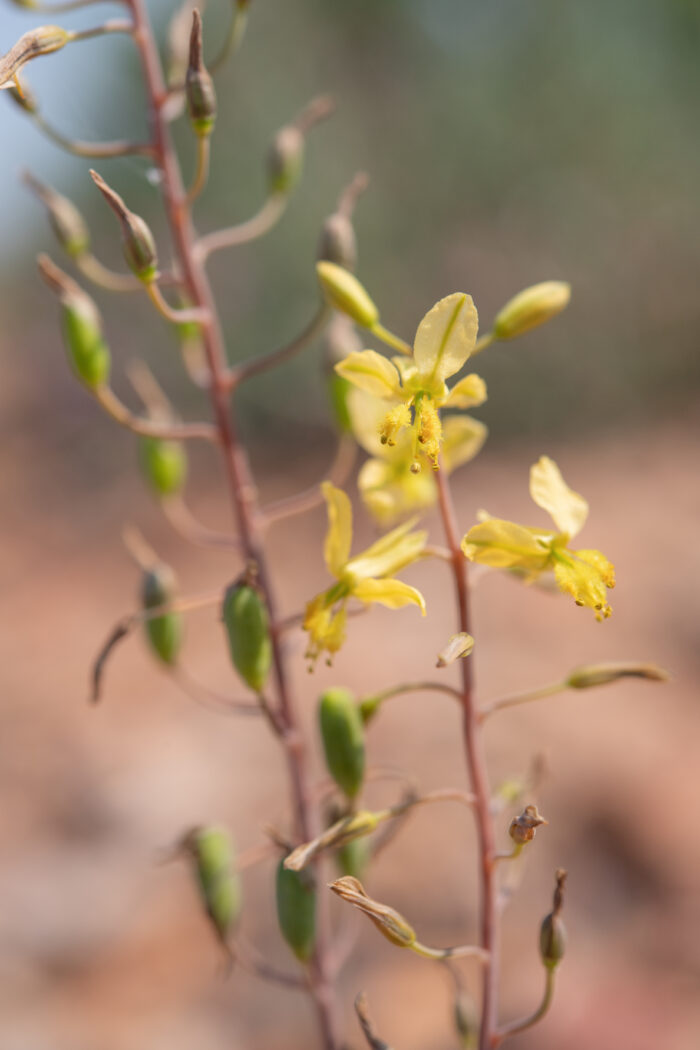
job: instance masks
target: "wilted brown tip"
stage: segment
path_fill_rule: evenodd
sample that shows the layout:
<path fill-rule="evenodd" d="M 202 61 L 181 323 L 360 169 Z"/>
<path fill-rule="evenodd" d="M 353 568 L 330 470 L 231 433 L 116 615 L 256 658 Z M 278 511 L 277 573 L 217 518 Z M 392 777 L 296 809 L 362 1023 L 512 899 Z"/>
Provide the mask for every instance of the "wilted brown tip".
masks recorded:
<path fill-rule="evenodd" d="M 200 72 L 204 71 L 203 52 L 202 21 L 199 9 L 195 8 L 192 14 L 192 24 L 190 38 L 189 65 L 189 71 Z"/>

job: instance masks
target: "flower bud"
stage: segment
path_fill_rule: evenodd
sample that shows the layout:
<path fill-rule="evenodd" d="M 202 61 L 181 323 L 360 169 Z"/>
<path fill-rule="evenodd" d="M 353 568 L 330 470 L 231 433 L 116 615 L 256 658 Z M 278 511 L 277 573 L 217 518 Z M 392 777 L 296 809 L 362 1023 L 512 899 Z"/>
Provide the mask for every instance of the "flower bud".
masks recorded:
<path fill-rule="evenodd" d="M 575 669 L 566 680 L 566 684 L 569 688 L 582 689 L 598 686 L 618 681 L 623 678 L 639 678 L 651 681 L 666 681 L 670 678 L 666 671 L 654 664 L 639 664 L 620 662 L 589 665 Z"/>
<path fill-rule="evenodd" d="M 360 282 L 348 271 L 333 263 L 325 261 L 321 261 L 316 264 L 317 275 L 326 299 L 331 306 L 345 314 L 362 327 L 369 328 L 376 324 L 379 318 L 379 311 Z"/>
<path fill-rule="evenodd" d="M 190 41 L 189 62 L 185 83 L 185 90 L 189 115 L 193 129 L 198 136 L 205 137 L 211 134 L 216 119 L 217 105 L 216 94 L 212 78 L 204 66 L 202 38 L 202 22 L 200 13 L 196 8 L 193 13 Z"/>
<path fill-rule="evenodd" d="M 567 872 L 561 869 L 556 872 L 556 886 L 552 912 L 547 915 L 542 922 L 540 930 L 539 946 L 540 954 L 543 964 L 547 969 L 554 970 L 558 965 L 565 953 L 567 938 L 565 927 L 559 916 L 563 905 L 563 894 Z"/>
<path fill-rule="evenodd" d="M 303 963 L 308 962 L 313 954 L 316 932 L 316 892 L 312 876 L 306 871 L 298 872 L 285 868 L 283 859 L 278 866 L 276 874 L 276 902 L 279 927 L 285 940 L 296 956 Z"/>
<path fill-rule="evenodd" d="M 469 656 L 473 650 L 475 642 L 473 637 L 464 631 L 451 636 L 447 644 L 439 654 L 435 665 L 439 668 L 443 668 L 452 664 L 455 660 Z"/>
<path fill-rule="evenodd" d="M 35 178 L 30 172 L 24 172 L 23 181 L 35 194 L 47 209 L 50 222 L 58 241 L 69 257 L 76 258 L 87 252 L 90 246 L 90 234 L 84 218 L 72 202 Z"/>
<path fill-rule="evenodd" d="M 398 947 L 411 947 L 416 941 L 415 931 L 401 915 L 393 909 L 370 898 L 357 878 L 347 876 L 330 883 L 328 887 L 342 899 L 352 904 L 367 915 L 384 937 Z"/>
<path fill-rule="evenodd" d="M 103 338 L 101 318 L 94 302 L 83 289 L 58 267 L 46 255 L 39 255 L 38 262 L 40 273 L 50 288 L 57 294 L 62 305 L 62 324 L 63 336 L 71 365 L 78 379 L 91 389 L 97 389 L 108 382 L 111 360 L 109 350 Z"/>
<path fill-rule="evenodd" d="M 236 583 L 227 590 L 224 601 L 222 614 L 228 637 L 231 659 L 236 670 L 247 685 L 258 694 L 263 692 L 272 663 L 272 646 L 270 637 L 268 612 L 261 596 L 255 587 L 247 583 Z"/>
<path fill-rule="evenodd" d="M 165 664 L 171 666 L 176 663 L 182 642 L 183 630 L 183 622 L 181 613 L 171 611 L 145 621 L 146 634 L 151 647 L 156 656 Z M 141 589 L 142 604 L 145 609 L 153 609 L 172 602 L 176 595 L 176 578 L 172 569 L 164 563 L 159 563 L 146 570 L 143 575 Z"/>
<path fill-rule="evenodd" d="M 207 914 L 221 942 L 225 944 L 240 914 L 242 905 L 242 894 L 240 878 L 234 867 L 234 850 L 228 834 L 221 828 L 210 826 L 194 830 L 185 838 L 185 845 L 194 862 L 194 872 L 200 894 Z"/>
<path fill-rule="evenodd" d="M 140 462 L 145 477 L 156 496 L 161 497 L 171 496 L 181 490 L 185 482 L 187 471 L 187 456 L 182 442 L 144 436 L 140 441 Z"/>
<path fill-rule="evenodd" d="M 349 271 L 354 271 L 357 263 L 357 242 L 355 232 L 351 221 L 347 215 L 336 212 L 328 217 L 323 225 L 320 237 L 317 255 L 318 259 L 328 261 L 344 268 Z"/>
<path fill-rule="evenodd" d="M 478 1012 L 474 1000 L 465 989 L 459 988 L 455 996 L 454 1013 L 455 1026 L 462 1050 L 477 1050 L 480 1026 Z"/>
<path fill-rule="evenodd" d="M 124 257 L 130 269 L 144 283 L 151 283 L 157 276 L 158 262 L 155 242 L 149 227 L 143 219 L 129 210 L 122 199 L 101 177 L 97 172 L 91 170 L 90 175 L 119 221 L 121 226 Z"/>
<path fill-rule="evenodd" d="M 279 130 L 275 136 L 268 152 L 267 163 L 268 189 L 271 194 L 289 194 L 299 181 L 302 172 L 304 153 L 304 137 L 300 129 L 294 125 L 288 125 Z"/>
<path fill-rule="evenodd" d="M 567 306 L 570 300 L 571 288 L 567 282 L 550 281 L 538 284 L 522 291 L 508 302 L 497 315 L 493 327 L 493 334 L 496 339 L 507 340 L 521 335 L 534 328 L 551 320 Z"/>
<path fill-rule="evenodd" d="M 512 840 L 518 845 L 523 845 L 531 841 L 535 836 L 537 827 L 549 824 L 539 813 L 535 805 L 528 805 L 520 815 L 512 820 L 509 829 L 509 834 Z"/>
<path fill-rule="evenodd" d="M 25 33 L 7 53 L 0 57 L 0 89 L 9 89 L 13 84 L 17 87 L 17 74 L 26 63 L 34 59 L 54 52 L 63 48 L 71 40 L 71 34 L 57 26 L 50 25 L 38 27 Z"/>
<path fill-rule="evenodd" d="M 324 693 L 319 701 L 319 721 L 326 763 L 332 777 L 349 798 L 354 798 L 362 786 L 365 766 L 365 752 L 363 722 L 358 706 L 350 692 L 341 688 L 333 688 Z"/>

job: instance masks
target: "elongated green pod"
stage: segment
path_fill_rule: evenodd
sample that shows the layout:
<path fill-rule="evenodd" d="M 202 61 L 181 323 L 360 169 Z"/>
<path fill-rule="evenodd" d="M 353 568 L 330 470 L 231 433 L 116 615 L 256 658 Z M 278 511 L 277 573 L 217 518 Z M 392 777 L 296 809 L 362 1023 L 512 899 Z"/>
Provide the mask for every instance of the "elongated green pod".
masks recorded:
<path fill-rule="evenodd" d="M 226 592 L 222 614 L 228 637 L 231 659 L 236 670 L 247 685 L 258 694 L 262 692 L 266 683 L 272 663 L 272 647 L 269 628 L 269 619 L 266 607 L 261 596 L 256 588 L 246 583 L 239 583 L 231 586 Z"/>
<path fill-rule="evenodd" d="M 365 751 L 363 722 L 358 706 L 350 692 L 342 688 L 335 688 L 327 691 L 321 697 L 319 705 L 319 721 L 327 767 L 333 778 L 346 795 L 351 799 L 356 796 L 362 785 L 365 766 Z"/>
<path fill-rule="evenodd" d="M 96 310 L 88 296 L 64 299 L 62 313 L 62 331 L 70 362 L 77 377 L 87 386 L 93 389 L 105 385 L 109 377 L 111 362 L 111 355 L 102 335 L 100 320 Z"/>
<path fill-rule="evenodd" d="M 235 852 L 229 835 L 221 828 L 211 826 L 198 829 L 191 834 L 189 841 L 193 856 L 196 881 L 207 914 L 220 940 L 225 943 L 240 914 L 242 906 L 242 894 L 240 878 L 235 869 Z"/>
<path fill-rule="evenodd" d="M 276 901 L 279 926 L 285 940 L 298 959 L 304 963 L 308 962 L 313 954 L 316 932 L 316 893 L 312 875 L 306 871 L 296 872 L 284 868 L 284 860 L 280 860 L 276 874 Z"/>
<path fill-rule="evenodd" d="M 172 495 L 182 490 L 187 474 L 187 456 L 182 442 L 149 437 L 145 437 L 140 439 L 140 460 L 143 473 L 154 494 L 159 497 Z"/>
<path fill-rule="evenodd" d="M 359 838 L 347 843 L 338 850 L 336 856 L 336 866 L 341 876 L 351 876 L 358 879 L 362 879 L 370 859 L 371 852 L 368 840 L 364 838 Z"/>
<path fill-rule="evenodd" d="M 176 661 L 182 644 L 183 624 L 181 613 L 169 612 L 145 621 L 145 628 L 149 643 L 156 656 L 167 665 L 173 665 Z M 168 566 L 162 563 L 154 566 L 144 572 L 141 595 L 144 608 L 150 610 L 173 600 L 176 592 L 176 579 L 173 570 Z"/>

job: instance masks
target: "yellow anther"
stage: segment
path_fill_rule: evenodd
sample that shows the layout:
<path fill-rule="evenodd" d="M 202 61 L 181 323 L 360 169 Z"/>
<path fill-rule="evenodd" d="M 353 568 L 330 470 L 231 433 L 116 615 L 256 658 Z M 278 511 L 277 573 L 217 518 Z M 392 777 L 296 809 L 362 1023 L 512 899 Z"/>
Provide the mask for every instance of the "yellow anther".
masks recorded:
<path fill-rule="evenodd" d="M 396 442 L 396 436 L 400 430 L 411 425 L 411 416 L 410 411 L 407 405 L 402 403 L 394 408 L 386 415 L 381 424 L 379 430 L 381 443 L 394 446 Z"/>

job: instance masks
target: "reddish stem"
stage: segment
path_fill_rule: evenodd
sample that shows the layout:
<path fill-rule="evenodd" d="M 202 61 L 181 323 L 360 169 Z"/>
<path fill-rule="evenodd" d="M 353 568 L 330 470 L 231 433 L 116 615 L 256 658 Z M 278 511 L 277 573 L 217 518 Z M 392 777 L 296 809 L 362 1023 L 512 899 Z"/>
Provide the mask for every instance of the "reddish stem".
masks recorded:
<path fill-rule="evenodd" d="M 473 808 L 476 820 L 479 848 L 481 893 L 481 920 L 480 945 L 489 952 L 489 958 L 483 969 L 482 1015 L 479 1045 L 479 1050 L 490 1050 L 496 1045 L 498 970 L 498 928 L 497 899 L 494 866 L 495 849 L 494 830 L 490 810 L 491 796 L 478 712 L 473 699 L 473 656 L 460 660 L 462 678 L 461 701 L 463 712 L 463 736 L 470 782 L 475 799 Z M 458 525 L 448 479 L 444 468 L 436 472 L 440 510 L 447 542 L 450 552 L 457 600 L 460 630 L 470 634 L 469 589 L 466 560 L 460 548 Z"/>
<path fill-rule="evenodd" d="M 157 49 L 144 0 L 126 0 L 134 18 L 134 39 L 140 55 L 150 106 L 150 118 L 156 156 L 162 171 L 165 203 L 184 285 L 193 306 L 207 312 L 201 326 L 206 358 L 211 380 L 209 387 L 215 421 L 218 428 L 234 515 L 243 550 L 249 561 L 254 561 L 273 625 L 278 623 L 260 532 L 260 513 L 247 455 L 238 437 L 234 418 L 230 410 L 226 379 L 228 371 L 223 334 L 208 278 L 195 250 L 196 236 L 178 162 L 164 109 L 168 96 Z M 279 630 L 272 631 L 274 667 L 282 729 L 280 736 L 285 747 L 293 795 L 297 835 L 305 842 L 317 834 L 318 815 L 312 803 L 302 739 L 298 729 L 295 706 L 288 684 Z M 310 981 L 326 1050 L 337 1050 L 340 1045 L 322 928 L 310 967 Z"/>

